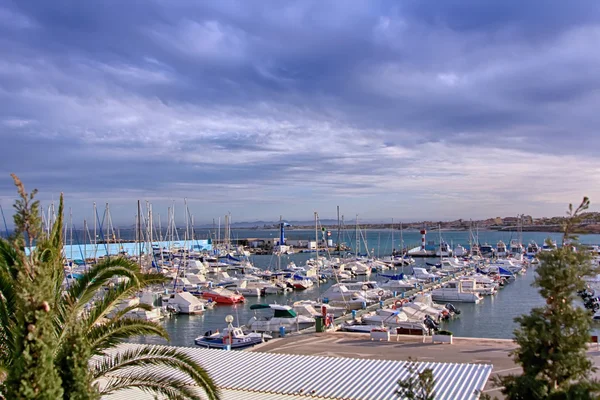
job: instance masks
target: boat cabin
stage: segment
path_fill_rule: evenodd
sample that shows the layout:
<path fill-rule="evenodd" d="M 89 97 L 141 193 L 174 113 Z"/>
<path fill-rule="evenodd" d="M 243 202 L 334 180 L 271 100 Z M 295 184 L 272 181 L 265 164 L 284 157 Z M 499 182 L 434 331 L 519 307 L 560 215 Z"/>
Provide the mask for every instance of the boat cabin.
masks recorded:
<path fill-rule="evenodd" d="M 297 318 L 297 313 L 289 306 L 279 305 L 275 304 L 271 305 L 267 304 L 255 304 L 250 307 L 251 310 L 259 310 L 270 309 L 274 310 L 274 314 L 273 318 Z"/>

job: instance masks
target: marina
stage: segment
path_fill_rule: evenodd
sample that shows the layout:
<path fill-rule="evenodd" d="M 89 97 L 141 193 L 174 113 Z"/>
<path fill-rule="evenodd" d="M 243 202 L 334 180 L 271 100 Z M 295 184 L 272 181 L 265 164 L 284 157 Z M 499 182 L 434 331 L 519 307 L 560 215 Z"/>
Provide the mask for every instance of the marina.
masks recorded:
<path fill-rule="evenodd" d="M 344 320 L 334 321 L 338 327 L 352 317 L 352 310 L 359 316 L 366 306 L 376 317 L 381 293 L 387 298 L 413 289 L 424 281 L 442 278 L 435 272 L 451 268 L 459 269 L 467 265 L 456 258 L 431 257 L 415 259 L 411 265 L 391 264 L 390 253 L 401 245 L 392 243 L 390 230 L 368 230 L 364 233 L 365 244 L 378 243 L 368 251 L 375 256 L 358 259 L 348 258 L 343 263 L 352 273 L 340 270 L 324 279 L 306 277 L 306 271 L 315 266 L 315 253 L 301 253 L 274 255 L 253 255 L 243 258 L 246 270 L 236 270 L 226 258 L 213 256 L 215 248 L 203 252 L 210 272 L 199 274 L 193 268 L 198 266 L 190 260 L 185 267 L 179 267 L 179 278 L 161 289 L 160 293 L 173 297 L 178 290 L 190 291 L 203 301 L 201 310 L 194 315 L 185 313 L 167 313 L 161 323 L 169 333 L 171 345 L 190 346 L 198 336 L 209 331 L 216 332 L 224 328 L 226 315 L 234 316 L 236 325 L 279 336 L 278 324 L 266 325 L 258 323 L 267 308 L 287 307 L 296 310 L 302 309 L 302 323 L 288 323 L 286 334 L 295 331 L 314 332 L 315 317 L 322 314 L 321 308 L 324 303 L 332 310 L 325 312 L 337 318 L 345 314 Z M 454 281 L 433 289 L 434 300 L 443 307 L 450 302 L 461 314 L 439 321 L 439 329 L 451 331 L 456 337 L 511 338 L 515 327 L 514 318 L 543 303 L 541 298 L 532 285 L 535 265 L 530 265 L 524 274 L 512 276 L 510 260 L 495 259 L 496 274 L 506 272 L 509 283 L 500 288 L 494 287 L 486 277 L 476 274 L 477 278 Z M 425 314 L 408 308 L 392 319 L 405 322 L 396 325 L 415 329 L 424 322 Z M 452 248 L 469 248 L 469 233 L 461 231 L 443 231 L 443 240 Z M 481 243 L 514 242 L 509 232 L 479 232 Z M 536 232 L 523 234 L 523 243 L 543 243 L 549 236 L 553 241 L 560 240 L 560 234 Z M 288 232 L 300 240 L 314 237 L 314 231 L 305 230 Z M 145 337 L 136 339 L 136 343 L 167 344 L 163 339 Z M 585 243 L 600 243 L 600 235 L 583 235 L 580 239 Z M 420 237 L 420 232 L 404 232 L 404 239 L 411 242 Z M 320 253 L 320 260 L 340 259 L 337 254 Z M 278 236 L 279 231 L 259 231 L 262 236 Z M 287 275 L 292 279 L 288 285 L 275 285 Z M 300 307 L 300 303 L 310 303 L 313 314 Z M 238 236 L 254 234 L 258 232 L 239 230 Z M 369 291 L 362 290 L 365 285 L 376 285 Z M 363 327 L 357 327 L 356 331 L 371 329 L 363 323 Z M 462 299 L 458 297 L 459 290 L 467 292 Z M 360 291 L 365 298 L 353 296 Z M 350 236 L 346 242 L 357 243 Z M 373 317 L 367 317 L 365 322 L 373 321 Z M 231 297 L 244 298 L 238 302 Z M 229 297 L 221 296 L 225 292 Z M 254 323 L 254 329 L 248 327 Z M 160 296 L 155 293 L 155 300 Z"/>

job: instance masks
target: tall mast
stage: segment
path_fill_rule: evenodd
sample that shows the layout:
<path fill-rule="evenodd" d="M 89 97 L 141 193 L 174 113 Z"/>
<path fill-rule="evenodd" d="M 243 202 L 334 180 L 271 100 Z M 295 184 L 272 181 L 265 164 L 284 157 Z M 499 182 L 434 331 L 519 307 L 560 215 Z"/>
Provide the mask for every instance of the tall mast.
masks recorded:
<path fill-rule="evenodd" d="M 187 205 L 187 200 L 188 199 L 184 198 L 184 206 L 185 210 L 184 211 L 184 215 L 186 222 L 186 228 L 185 235 L 184 248 L 187 250 L 189 247 L 187 242 L 190 236 L 189 233 L 189 211 Z"/>
<path fill-rule="evenodd" d="M 70 206 L 69 209 L 69 220 L 70 244 L 70 259 L 73 260 L 73 231 L 72 214 L 72 210 Z"/>
<path fill-rule="evenodd" d="M 110 254 L 110 245 L 111 241 L 110 230 L 110 218 L 109 203 L 106 203 L 105 213 L 107 218 L 106 223 L 107 227 L 106 228 L 106 236 L 105 241 L 107 241 L 107 256 L 111 255 Z"/>
<path fill-rule="evenodd" d="M 337 220 L 338 224 L 337 229 L 337 239 L 336 248 L 339 255 L 340 249 L 340 221 L 339 204 L 337 207 Z"/>
<path fill-rule="evenodd" d="M 87 224 L 85 219 L 84 218 L 83 225 L 83 231 L 84 229 L 83 235 L 84 241 L 83 245 L 84 245 L 84 257 L 83 261 L 86 268 L 87 270 L 87 261 L 86 263 L 87 257 L 87 248 L 86 246 L 88 234 L 87 228 Z"/>
<path fill-rule="evenodd" d="M 138 249 L 139 253 L 138 256 L 140 271 L 142 267 L 142 250 L 141 229 L 141 204 L 139 199 L 137 203 L 138 212 L 137 217 L 137 221 Z"/>
<path fill-rule="evenodd" d="M 280 225 L 279 223 L 280 231 L 280 235 L 279 248 L 277 252 L 277 263 L 278 261 L 277 269 L 281 271 L 281 257 L 283 242 L 284 237 L 283 230 L 283 226 L 282 215 L 280 215 Z"/>
<path fill-rule="evenodd" d="M 96 219 L 97 212 L 96 208 L 96 204 L 94 201 L 93 205 L 94 221 L 94 244 L 96 248 L 97 246 L 97 217 Z"/>
<path fill-rule="evenodd" d="M 358 214 L 356 214 L 355 227 L 356 244 L 355 251 L 356 257 L 358 257 L 360 252 L 360 241 L 358 223 Z"/>
<path fill-rule="evenodd" d="M 6 234 L 7 240 L 9 236 L 9 232 L 8 230 L 6 221 L 4 213 L 1 204 L 0 207 L 0 213 L 2 216 L 3 221 Z"/>
<path fill-rule="evenodd" d="M 391 233 L 391 237 L 392 255 L 392 259 L 393 259 L 395 247 L 394 249 L 394 220 L 392 217 Z"/>
<path fill-rule="evenodd" d="M 440 263 L 441 266 L 442 262 L 443 256 L 442 249 L 442 243 L 441 228 L 441 224 L 438 224 L 439 239 Z"/>
<path fill-rule="evenodd" d="M 316 260 L 317 266 L 318 268 L 319 249 L 318 230 L 318 215 L 316 211 L 314 212 L 315 226 L 315 230 L 316 250 Z"/>
<path fill-rule="evenodd" d="M 401 249 L 400 249 L 402 257 L 404 257 L 404 252 L 403 235 L 403 226 L 401 221 L 400 223 L 400 243 Z"/>

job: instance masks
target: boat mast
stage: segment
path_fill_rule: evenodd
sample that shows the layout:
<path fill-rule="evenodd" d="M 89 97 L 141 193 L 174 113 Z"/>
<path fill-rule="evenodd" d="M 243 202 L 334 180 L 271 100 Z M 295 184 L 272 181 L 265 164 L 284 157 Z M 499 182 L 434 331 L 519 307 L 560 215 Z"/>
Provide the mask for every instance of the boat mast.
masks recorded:
<path fill-rule="evenodd" d="M 281 256 L 283 241 L 283 232 L 282 234 L 283 226 L 282 215 L 280 215 L 280 225 L 279 223 L 280 229 L 280 235 L 279 248 L 277 252 L 277 261 L 278 263 L 277 268 L 279 272 L 281 269 Z"/>
<path fill-rule="evenodd" d="M 69 209 L 69 216 L 70 242 L 70 259 L 73 260 L 73 231 L 72 214 L 72 210 L 70 206 Z"/>
<path fill-rule="evenodd" d="M 140 200 L 138 200 L 137 205 L 138 210 L 137 219 L 137 224 L 138 246 L 138 252 L 139 252 L 138 256 L 140 271 L 142 268 L 142 248 L 141 227 L 141 205 Z"/>
<path fill-rule="evenodd" d="M 394 242 L 394 220 L 392 217 L 391 232 L 391 237 L 392 255 L 392 261 L 394 256 L 395 251 Z"/>
<path fill-rule="evenodd" d="M 94 260 L 96 260 L 97 256 L 97 213 L 96 204 L 94 201 L 93 206 L 93 210 L 94 218 L 93 216 L 94 222 L 94 241 L 93 239 L 94 247 Z"/>
<path fill-rule="evenodd" d="M 355 234 L 356 238 L 355 253 L 356 257 L 358 258 L 360 251 L 360 241 L 358 225 L 358 214 L 356 214 L 355 227 Z"/>
<path fill-rule="evenodd" d="M 319 249 L 318 230 L 318 215 L 316 211 L 314 212 L 315 226 L 315 231 L 316 251 L 316 259 L 317 269 L 318 269 Z"/>
<path fill-rule="evenodd" d="M 440 259 L 440 265 L 441 267 L 443 257 L 442 248 L 442 243 L 441 228 L 441 224 L 438 224 L 439 239 Z"/>
<path fill-rule="evenodd" d="M 401 256 L 404 257 L 404 253 L 403 236 L 403 226 L 401 221 L 400 223 L 400 236 Z"/>
<path fill-rule="evenodd" d="M 83 263 L 84 261 L 84 266 L 86 266 L 86 271 L 87 269 L 87 261 L 86 263 L 87 257 L 87 249 L 86 245 L 87 241 L 87 237 L 89 236 L 87 228 L 87 224 L 85 219 L 84 218 L 83 225 L 83 231 L 84 244 L 83 242 L 84 248 L 84 256 Z"/>
<path fill-rule="evenodd" d="M 3 211 L 1 204 L 0 206 L 0 213 L 2 216 L 3 221 L 6 234 L 7 240 L 9 236 L 9 232 L 8 230 L 6 221 L 4 212 Z"/>
<path fill-rule="evenodd" d="M 339 254 L 341 249 L 340 248 L 340 221 L 339 204 L 337 207 L 337 233 L 336 248 L 338 252 L 338 256 Z"/>

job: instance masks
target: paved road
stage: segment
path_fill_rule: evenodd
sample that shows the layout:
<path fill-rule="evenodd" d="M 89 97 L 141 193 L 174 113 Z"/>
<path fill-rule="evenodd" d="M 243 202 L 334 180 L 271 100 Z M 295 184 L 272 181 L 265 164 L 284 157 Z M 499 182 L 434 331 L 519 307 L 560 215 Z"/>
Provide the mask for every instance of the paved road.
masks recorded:
<path fill-rule="evenodd" d="M 520 373 L 520 367 L 516 366 L 509 354 L 515 347 L 511 340 L 461 338 L 454 338 L 454 344 L 432 344 L 430 338 L 426 338 L 424 344 L 421 338 L 401 336 L 397 340 L 393 337 L 391 342 L 381 342 L 371 341 L 368 334 L 353 334 L 332 332 L 285 337 L 258 346 L 251 350 L 263 352 L 340 357 L 403 360 L 410 358 L 418 361 L 432 362 L 470 363 L 493 364 L 493 371 L 491 377 L 509 374 Z M 496 384 L 490 379 L 483 391 L 494 397 L 503 398 Z M 595 362 L 596 366 L 600 366 L 600 350 L 593 345 L 587 355 Z M 600 378 L 599 372 L 596 377 Z"/>

